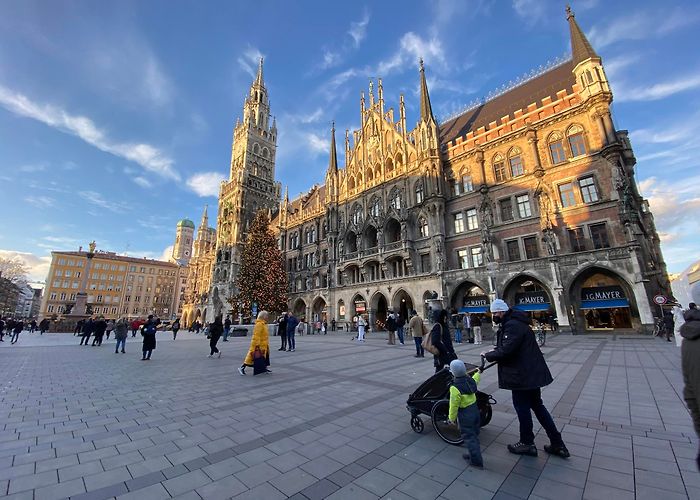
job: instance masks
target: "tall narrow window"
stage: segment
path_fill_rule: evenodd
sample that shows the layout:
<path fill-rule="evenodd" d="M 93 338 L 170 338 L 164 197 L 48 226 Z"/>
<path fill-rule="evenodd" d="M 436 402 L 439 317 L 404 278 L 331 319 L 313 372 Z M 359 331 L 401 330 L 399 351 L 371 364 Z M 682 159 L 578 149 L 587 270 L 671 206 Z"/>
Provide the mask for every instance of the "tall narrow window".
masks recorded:
<path fill-rule="evenodd" d="M 474 189 L 472 177 L 469 175 L 465 175 L 463 176 L 462 177 L 462 182 L 463 192 L 466 193 L 472 192 Z"/>
<path fill-rule="evenodd" d="M 500 200 L 499 203 L 501 218 L 501 222 L 506 222 L 514 220 L 513 207 L 511 198 L 505 198 L 507 199 Z"/>
<path fill-rule="evenodd" d="M 391 193 L 390 200 L 390 204 L 393 209 L 397 211 L 401 210 L 401 194 L 399 190 L 398 189 L 394 189 Z"/>
<path fill-rule="evenodd" d="M 568 230 L 569 237 L 571 248 L 573 252 L 580 252 L 586 250 L 585 245 L 585 241 L 583 231 L 581 227 Z"/>
<path fill-rule="evenodd" d="M 524 174 L 524 167 L 522 159 L 521 152 L 519 148 L 513 148 L 509 155 L 509 162 L 511 174 L 512 177 L 516 177 Z"/>
<path fill-rule="evenodd" d="M 429 236 L 429 232 L 428 223 L 426 219 L 422 217 L 418 220 L 419 233 L 421 237 L 425 237 Z"/>
<path fill-rule="evenodd" d="M 561 202 L 562 207 L 570 207 L 576 204 L 573 184 L 570 182 L 559 185 L 559 190 Z"/>
<path fill-rule="evenodd" d="M 518 209 L 519 217 L 524 218 L 530 217 L 532 215 L 531 210 L 530 202 L 528 193 L 523 195 L 516 196 L 516 201 Z"/>
<path fill-rule="evenodd" d="M 493 165 L 493 169 L 495 182 L 504 182 L 506 179 L 506 174 L 505 161 L 503 157 L 499 154 L 494 157 Z"/>
<path fill-rule="evenodd" d="M 521 260 L 519 244 L 518 240 L 512 240 L 506 242 L 506 251 L 509 261 L 517 261 Z"/>
<path fill-rule="evenodd" d="M 592 242 L 595 249 L 601 249 L 610 247 L 606 225 L 605 223 L 597 223 L 589 226 L 591 237 Z"/>
<path fill-rule="evenodd" d="M 551 158 L 553 164 L 558 164 L 566 161 L 566 156 L 565 151 L 563 145 L 563 141 L 562 137 L 558 134 L 553 134 L 550 138 L 549 146 Z"/>
<path fill-rule="evenodd" d="M 462 187 L 461 182 L 459 179 L 455 179 L 453 180 L 452 181 L 452 195 L 454 196 L 458 196 L 463 193 L 462 192 Z"/>
<path fill-rule="evenodd" d="M 459 233 L 464 232 L 464 217 L 463 213 L 459 212 L 459 213 L 454 214 L 454 227 L 455 233 Z"/>
<path fill-rule="evenodd" d="M 474 267 L 479 267 L 483 265 L 483 255 L 481 247 L 472 247 L 470 250 L 472 265 Z"/>
<path fill-rule="evenodd" d="M 568 136 L 568 140 L 573 157 L 581 156 L 586 154 L 586 149 L 582 131 L 572 134 Z"/>
<path fill-rule="evenodd" d="M 589 176 L 591 177 L 586 177 L 579 180 L 579 185 L 581 193 L 582 200 L 586 203 L 590 203 L 597 202 L 599 198 L 593 176 Z"/>
<path fill-rule="evenodd" d="M 424 198 L 424 194 L 423 185 L 422 181 L 420 181 L 416 183 L 415 191 L 416 197 L 416 203 L 419 204 L 423 202 Z"/>
<path fill-rule="evenodd" d="M 474 208 L 467 210 L 467 227 L 469 230 L 473 230 L 478 229 L 479 225 L 478 224 L 478 219 L 477 210 Z"/>
<path fill-rule="evenodd" d="M 529 259 L 539 258 L 539 249 L 536 236 L 532 236 L 523 238 L 523 242 L 525 251 L 526 258 Z"/>
<path fill-rule="evenodd" d="M 462 250 L 458 250 L 458 263 L 460 268 L 463 269 L 467 269 L 469 266 L 469 260 L 468 251 L 465 249 L 460 249 Z"/>

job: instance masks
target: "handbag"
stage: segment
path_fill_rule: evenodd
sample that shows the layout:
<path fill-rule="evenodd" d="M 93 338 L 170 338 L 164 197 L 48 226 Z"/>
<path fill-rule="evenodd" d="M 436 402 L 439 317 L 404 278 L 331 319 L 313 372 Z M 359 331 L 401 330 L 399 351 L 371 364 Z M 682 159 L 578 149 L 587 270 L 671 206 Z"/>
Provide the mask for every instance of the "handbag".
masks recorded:
<path fill-rule="evenodd" d="M 434 355 L 439 355 L 440 353 L 438 348 L 432 344 L 432 337 L 431 333 L 429 333 L 425 335 L 424 334 L 423 339 L 422 344 L 421 344 L 424 350 L 429 352 L 433 354 Z"/>
<path fill-rule="evenodd" d="M 267 370 L 267 366 L 266 357 L 262 353 L 262 352 L 257 345 L 253 353 L 253 374 L 256 375 L 261 373 L 265 373 Z"/>

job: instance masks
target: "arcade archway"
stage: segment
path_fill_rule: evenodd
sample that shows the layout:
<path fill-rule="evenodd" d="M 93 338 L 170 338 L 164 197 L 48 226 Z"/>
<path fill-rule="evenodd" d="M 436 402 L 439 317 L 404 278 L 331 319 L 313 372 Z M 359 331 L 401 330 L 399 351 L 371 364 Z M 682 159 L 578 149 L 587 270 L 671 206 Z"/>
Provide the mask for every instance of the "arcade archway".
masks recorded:
<path fill-rule="evenodd" d="M 459 313 L 482 314 L 489 312 L 490 299 L 486 290 L 476 283 L 470 281 L 466 281 L 458 285 L 454 292 L 450 303 L 452 308 Z"/>
<path fill-rule="evenodd" d="M 514 309 L 526 312 L 534 319 L 545 321 L 552 315 L 556 316 L 552 295 L 548 288 L 538 279 L 528 275 L 520 275 L 513 279 L 505 286 L 503 296 L 504 300 Z"/>
<path fill-rule="evenodd" d="M 410 311 L 414 308 L 414 304 L 412 298 L 405 290 L 401 289 L 395 293 L 392 300 L 392 304 L 391 308 L 393 312 L 398 314 L 407 324 L 410 317 Z"/>
<path fill-rule="evenodd" d="M 371 304 L 370 322 L 373 329 L 382 330 L 385 328 L 378 326 L 383 325 L 386 321 L 388 309 L 388 302 L 385 296 L 382 293 L 378 292 L 372 297 Z"/>
<path fill-rule="evenodd" d="M 312 308 L 312 322 L 321 322 L 328 321 L 328 313 L 326 301 L 322 297 L 318 297 L 313 303 Z"/>
<path fill-rule="evenodd" d="M 300 319 L 305 316 L 306 312 L 306 304 L 304 300 L 300 298 L 298 298 L 294 303 L 292 310 L 293 314 L 299 319 Z"/>
<path fill-rule="evenodd" d="M 626 280 L 613 271 L 600 267 L 591 267 L 582 271 L 573 279 L 569 288 L 569 299 L 571 306 L 571 314 L 574 319 L 577 331 L 609 331 L 641 328 L 641 324 L 635 298 L 631 287 Z"/>

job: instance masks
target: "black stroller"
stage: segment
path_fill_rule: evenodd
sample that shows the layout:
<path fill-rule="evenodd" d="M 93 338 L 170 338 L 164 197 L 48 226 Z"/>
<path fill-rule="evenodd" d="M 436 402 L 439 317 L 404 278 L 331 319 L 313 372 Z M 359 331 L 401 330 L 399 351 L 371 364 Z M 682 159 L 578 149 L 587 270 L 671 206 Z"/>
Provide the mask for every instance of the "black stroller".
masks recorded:
<path fill-rule="evenodd" d="M 449 399 L 449 390 L 453 378 L 447 366 L 421 384 L 409 397 L 407 401 L 407 408 L 411 415 L 411 427 L 415 432 L 420 433 L 424 430 L 424 424 L 419 415 L 430 415 L 433 426 L 440 437 L 449 444 L 458 445 L 463 443 L 459 426 L 448 423 Z M 481 427 L 487 425 L 492 417 L 492 405 L 498 402 L 490 395 L 477 390 L 476 397 L 481 419 Z M 479 369 L 476 365 L 465 363 L 469 377 Z M 485 367 L 485 360 L 482 356 L 481 371 L 494 366 L 495 362 Z"/>

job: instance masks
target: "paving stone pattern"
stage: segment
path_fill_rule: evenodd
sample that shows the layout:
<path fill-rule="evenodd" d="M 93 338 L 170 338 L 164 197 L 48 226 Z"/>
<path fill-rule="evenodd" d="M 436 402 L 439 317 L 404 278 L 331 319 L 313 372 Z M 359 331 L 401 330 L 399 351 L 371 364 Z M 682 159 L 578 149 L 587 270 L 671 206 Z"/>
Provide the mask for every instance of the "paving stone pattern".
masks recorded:
<path fill-rule="evenodd" d="M 242 377 L 236 372 L 249 341 L 238 337 L 220 345 L 224 357 L 207 359 L 208 343 L 203 337 L 182 331 L 176 342 L 163 333 L 151 361 L 140 362 L 140 341 L 128 337 L 126 354 L 115 354 L 113 340 L 100 347 L 78 346 L 78 338 L 68 334 L 22 334 L 18 345 L 0 344 L 0 495 L 7 498 L 52 499 L 264 498 L 335 499 L 501 499 L 700 498 L 700 476 L 694 467 L 697 442 L 683 399 L 678 349 L 671 343 L 640 336 L 551 336 L 543 349 L 556 381 L 542 392 L 573 455 L 569 460 L 546 456 L 542 448 L 548 441 L 543 432 L 537 433 L 538 458 L 509 455 L 504 445 L 518 440 L 518 426 L 508 392 L 498 389 L 495 368 L 484 373 L 480 387 L 497 399 L 492 421 L 481 433 L 485 470 L 468 469 L 460 455 L 466 450 L 445 444 L 435 433 L 426 417 L 424 434 L 413 433 L 405 405 L 408 394 L 433 373 L 431 358 L 416 359 L 411 346 L 390 346 L 375 333 L 362 346 L 351 341 L 348 333 L 299 337 L 295 353 L 275 351 L 280 339 L 272 337 L 272 374 Z M 462 359 L 475 364 L 482 346 L 463 344 L 456 348 Z"/>

